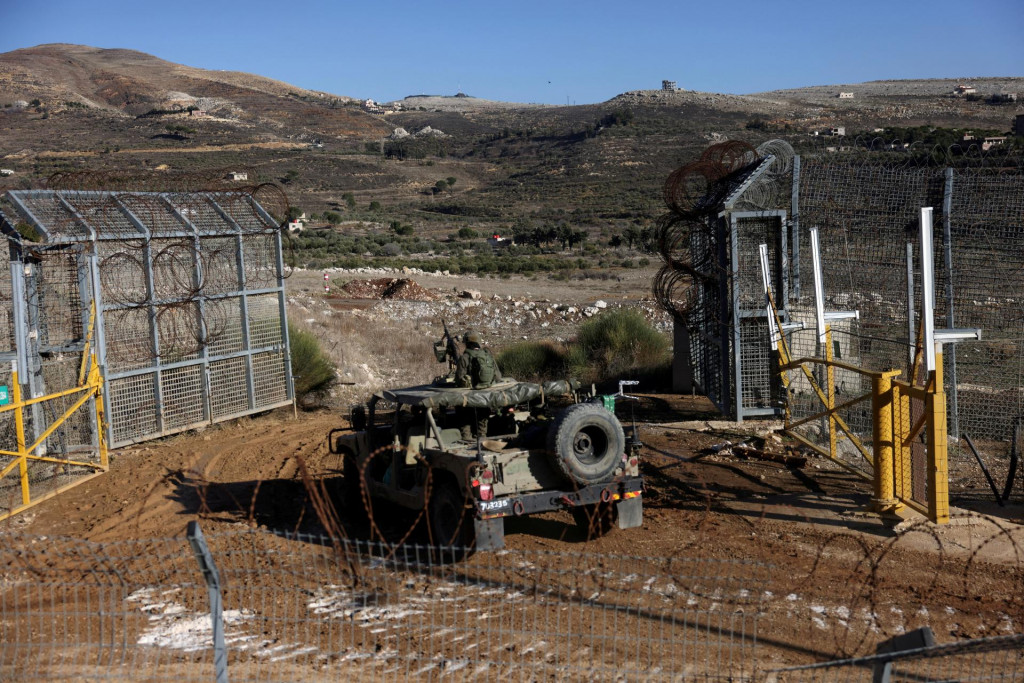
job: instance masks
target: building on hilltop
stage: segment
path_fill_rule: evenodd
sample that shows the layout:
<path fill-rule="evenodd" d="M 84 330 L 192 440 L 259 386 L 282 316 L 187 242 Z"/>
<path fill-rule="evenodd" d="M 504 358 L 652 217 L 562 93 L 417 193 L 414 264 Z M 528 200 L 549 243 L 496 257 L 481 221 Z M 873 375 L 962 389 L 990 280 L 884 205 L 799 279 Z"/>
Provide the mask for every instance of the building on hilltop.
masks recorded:
<path fill-rule="evenodd" d="M 992 147 L 997 146 L 1004 144 L 1006 140 L 1006 136 L 996 136 L 994 137 L 985 137 L 982 142 L 981 148 L 984 152 L 992 148 Z"/>
<path fill-rule="evenodd" d="M 662 80 L 662 91 L 670 92 L 674 92 L 678 90 L 677 85 L 675 81 L 667 80 Z"/>
<path fill-rule="evenodd" d="M 836 95 L 838 99 L 854 99 L 854 92 L 840 92 Z"/>
<path fill-rule="evenodd" d="M 959 96 L 963 96 L 973 94 L 977 92 L 976 88 L 972 86 L 964 84 L 958 84 L 954 90 L 954 94 Z"/>

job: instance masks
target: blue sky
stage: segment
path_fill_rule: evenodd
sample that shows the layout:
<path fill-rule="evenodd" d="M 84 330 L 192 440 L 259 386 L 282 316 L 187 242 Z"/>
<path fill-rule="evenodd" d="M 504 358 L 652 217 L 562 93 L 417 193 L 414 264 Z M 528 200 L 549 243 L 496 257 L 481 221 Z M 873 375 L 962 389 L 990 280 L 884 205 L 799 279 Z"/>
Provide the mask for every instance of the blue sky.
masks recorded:
<path fill-rule="evenodd" d="M 587 3 L 552 0 L 416 2 L 315 2 L 308 0 L 221 2 L 130 0 L 0 0 L 0 52 L 47 43 L 59 42 L 134 49 L 171 61 L 202 68 L 247 71 L 306 88 L 386 101 L 414 94 L 467 94 L 497 100 L 560 104 L 601 102 L 627 90 L 658 88 L 662 79 L 676 80 L 680 87 L 712 92 L 749 93 L 782 88 L 906 78 L 1000 76 L 1024 76 L 1024 0 L 901 0 L 848 2 L 769 0 L 692 1 L 596 0 Z"/>

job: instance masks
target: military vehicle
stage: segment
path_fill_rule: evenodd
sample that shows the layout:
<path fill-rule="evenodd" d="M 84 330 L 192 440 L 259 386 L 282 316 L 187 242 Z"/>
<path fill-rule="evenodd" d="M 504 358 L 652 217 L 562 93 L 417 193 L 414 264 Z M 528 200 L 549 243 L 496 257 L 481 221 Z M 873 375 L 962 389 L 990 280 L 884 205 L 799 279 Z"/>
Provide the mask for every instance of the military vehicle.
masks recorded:
<path fill-rule="evenodd" d="M 449 376 L 437 378 L 433 384 L 382 391 L 350 412 L 351 429 L 332 429 L 327 439 L 330 452 L 344 456 L 344 505 L 352 514 L 380 508 L 381 501 L 425 513 L 432 545 L 450 548 L 455 552 L 504 548 L 504 518 L 567 509 L 591 536 L 608 532 L 617 520 L 619 528 L 633 528 L 642 524 L 642 480 L 638 473 L 641 445 L 634 427 L 624 429 L 614 413 L 615 396 L 582 395 L 577 383 L 564 380 L 534 383 L 506 379 L 486 389 L 456 389 Z M 465 440 L 460 429 L 477 411 L 490 411 L 488 434 Z"/>

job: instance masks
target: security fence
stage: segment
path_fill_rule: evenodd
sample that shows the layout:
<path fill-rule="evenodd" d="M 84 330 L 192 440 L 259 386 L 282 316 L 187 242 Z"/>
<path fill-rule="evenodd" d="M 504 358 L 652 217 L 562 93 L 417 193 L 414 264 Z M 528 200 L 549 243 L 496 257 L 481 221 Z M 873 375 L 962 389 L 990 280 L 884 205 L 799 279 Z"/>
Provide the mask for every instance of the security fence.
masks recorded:
<path fill-rule="evenodd" d="M 877 153 L 852 162 L 836 155 L 805 160 L 798 177 L 800 235 L 813 225 L 820 229 L 826 298 L 835 309 L 858 310 L 861 318 L 833 329 L 837 356 L 875 370 L 900 369 L 904 380 L 913 377 L 912 358 L 920 324 L 921 279 L 920 262 L 911 256 L 920 253 L 916 215 L 921 207 L 934 207 L 935 219 L 936 327 L 982 329 L 982 340 L 945 346 L 943 372 L 948 402 L 951 494 L 976 494 L 977 466 L 960 436 L 969 435 L 996 476 L 1003 480 L 1010 475 L 1009 458 L 1024 410 L 1024 172 L 1019 161 L 1002 158 L 996 167 L 914 165 L 898 154 Z M 839 379 L 840 395 L 853 395 L 868 389 L 850 375 Z M 806 285 L 790 303 L 791 311 L 809 310 L 813 303 Z M 846 416 L 869 438 L 872 428 L 863 411 Z M 810 281 L 810 262 L 800 258 L 796 274 L 804 284 Z"/>
<path fill-rule="evenodd" d="M 215 534 L 205 539 L 193 524 L 188 537 L 99 544 L 72 539 L 4 535 L 0 551 L 0 678 L 21 680 L 118 679 L 138 681 L 351 680 L 752 680 L 756 674 L 758 617 L 770 568 L 756 562 L 513 551 L 480 553 L 459 564 L 443 551 L 421 546 L 394 547 L 319 537 L 247 532 Z"/>
<path fill-rule="evenodd" d="M 662 220 L 660 245 L 665 264 L 654 284 L 655 295 L 689 333 L 685 351 L 695 384 L 735 419 L 789 411 L 795 420 L 817 413 L 818 400 L 801 378 L 785 393 L 773 364 L 760 294 L 764 286 L 757 260 L 758 244 L 768 245 L 771 287 L 794 357 L 824 357 L 816 330 L 809 228 L 819 228 L 826 302 L 830 311 L 857 312 L 859 317 L 831 321 L 833 359 L 873 371 L 901 370 L 903 381 L 924 381 L 911 367 L 920 332 L 922 291 L 918 213 L 923 206 L 934 208 L 935 327 L 982 329 L 982 340 L 945 345 L 943 374 L 948 402 L 951 493 L 955 496 L 987 494 L 974 459 L 961 436 L 969 436 L 1003 491 L 1014 490 L 1015 463 L 1024 416 L 1024 165 L 1019 157 L 986 158 L 971 154 L 943 158 L 942 164 L 904 150 L 823 153 L 801 159 L 782 141 L 772 141 L 756 149 L 735 141 L 710 147 L 700 159 L 677 170 L 666 182 L 665 195 L 670 211 Z M 834 376 L 838 414 L 859 441 L 872 440 L 871 410 L 863 405 L 843 405 L 847 399 L 871 392 L 869 378 L 837 368 Z M 868 469 L 853 440 L 843 438 L 837 446 L 852 468 Z M 827 448 L 827 420 L 804 425 L 804 436 Z M 921 473 L 924 460 L 912 455 Z"/>
<path fill-rule="evenodd" d="M 39 439 L 73 399 L 58 395 L 78 385 L 83 353 L 95 353 L 103 383 L 104 438 L 112 448 L 289 404 L 292 399 L 280 237 L 274 220 L 257 201 L 254 192 L 154 193 L 32 190 L 8 192 L 4 199 L 7 212 L 0 212 L 0 228 L 10 247 L 8 276 L 0 279 L 0 382 L 9 387 L 12 363 L 18 367 L 24 395 L 31 399 L 57 394 L 55 400 L 33 404 L 25 423 L 29 444 Z M 90 475 L 90 457 L 98 461 L 99 427 L 94 410 L 83 410 L 69 417 L 40 443 L 33 456 L 57 457 L 63 462 L 33 463 L 27 480 L 41 497 Z M 15 436 L 9 415 L 0 415 L 0 451 L 15 452 Z M 15 508 L 5 484 L 0 484 L 0 515 Z"/>
<path fill-rule="evenodd" d="M 414 545 L 396 546 L 310 535 L 253 531 L 221 532 L 205 537 L 194 522 L 185 537 L 145 539 L 108 543 L 4 533 L 0 545 L 0 678 L 7 680 L 256 681 L 333 680 L 714 681 L 905 680 L 1024 681 L 1024 634 L 895 647 L 903 630 L 900 608 L 930 604 L 924 594 L 905 601 L 889 595 L 885 577 L 874 573 L 840 586 L 807 580 L 759 562 L 682 555 L 664 558 L 516 550 L 477 554 L 455 563 L 452 551 Z M 1019 625 L 1019 599 L 1012 597 L 993 615 Z M 812 566 L 834 551 L 857 548 L 835 538 L 822 547 Z M 900 540 L 889 539 L 874 560 L 881 564 Z M 838 659 L 826 655 L 876 650 L 880 655 Z M 887 667 L 891 678 L 870 678 Z"/>

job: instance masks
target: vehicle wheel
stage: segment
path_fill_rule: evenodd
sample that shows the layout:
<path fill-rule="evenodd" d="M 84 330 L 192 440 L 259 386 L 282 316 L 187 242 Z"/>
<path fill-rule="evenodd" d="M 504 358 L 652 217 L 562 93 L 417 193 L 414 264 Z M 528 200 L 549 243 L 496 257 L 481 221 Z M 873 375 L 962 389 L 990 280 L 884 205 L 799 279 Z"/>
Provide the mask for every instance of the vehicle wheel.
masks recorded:
<path fill-rule="evenodd" d="M 557 469 L 565 475 L 570 481 L 580 485 L 588 485 L 606 481 L 619 465 L 625 444 L 623 429 L 615 416 L 599 405 L 590 403 L 578 403 L 567 408 L 555 418 L 548 432 L 547 447 Z"/>
<path fill-rule="evenodd" d="M 574 506 L 570 511 L 577 525 L 584 533 L 588 539 L 598 538 L 610 532 L 617 519 L 616 509 L 614 503 L 599 503 L 597 504 Z"/>
<path fill-rule="evenodd" d="M 427 514 L 433 545 L 444 550 L 443 556 L 458 560 L 466 556 L 473 539 L 473 521 L 466 507 L 466 498 L 452 479 L 448 477 L 438 476 L 435 471 Z"/>

